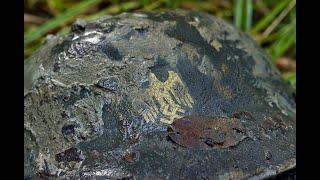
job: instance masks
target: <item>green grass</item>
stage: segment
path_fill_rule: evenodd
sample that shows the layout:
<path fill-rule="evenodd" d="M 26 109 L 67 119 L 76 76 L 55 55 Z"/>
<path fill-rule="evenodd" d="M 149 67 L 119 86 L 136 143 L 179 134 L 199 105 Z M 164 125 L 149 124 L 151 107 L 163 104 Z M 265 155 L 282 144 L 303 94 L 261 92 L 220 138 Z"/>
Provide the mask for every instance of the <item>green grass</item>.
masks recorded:
<path fill-rule="evenodd" d="M 88 0 L 82 2 L 78 4 L 74 7 L 58 15 L 49 21 L 47 22 L 35 29 L 28 30 L 25 34 L 24 42 L 24 46 L 26 46 L 40 38 L 50 31 L 62 25 L 63 24 L 75 19 L 77 15 L 84 12 L 89 9 L 93 6 L 98 4 L 103 0 Z"/>
<path fill-rule="evenodd" d="M 285 57 L 290 58 L 294 63 L 296 58 L 295 48 L 296 44 L 296 17 L 295 0 L 110 0 L 76 0 L 72 1 L 68 0 L 25 0 L 25 13 L 31 14 L 47 20 L 47 21 L 41 24 L 35 23 L 29 23 L 25 24 L 25 35 L 24 39 L 25 55 L 25 59 L 42 45 L 43 39 L 47 34 L 64 33 L 68 32 L 70 24 L 77 18 L 81 18 L 87 20 L 92 20 L 108 14 L 118 14 L 122 12 L 131 12 L 148 11 L 160 9 L 171 9 L 180 8 L 206 12 L 212 14 L 232 23 L 240 29 L 253 37 L 266 51 L 275 63 L 278 58 Z M 283 71 L 283 78 L 295 87 L 295 68 L 288 71 Z"/>
<path fill-rule="evenodd" d="M 281 0 L 283 1 L 279 1 L 279 3 L 275 5 L 270 13 L 265 16 L 260 20 L 256 23 L 256 25 L 252 28 L 251 33 L 254 34 L 266 28 L 276 17 L 289 3 L 292 0 Z"/>
<path fill-rule="evenodd" d="M 252 22 L 253 5 L 252 0 L 234 0 L 235 5 L 234 10 L 234 24 L 240 29 L 246 32 L 248 32 L 251 30 Z"/>
<path fill-rule="evenodd" d="M 295 45 L 296 41 L 296 25 L 295 21 L 294 21 L 287 25 L 286 25 L 280 29 L 280 34 L 279 32 L 278 37 L 268 49 L 269 54 L 271 55 L 273 60 L 275 60 L 278 58 L 279 58 L 285 54 L 287 50 Z"/>

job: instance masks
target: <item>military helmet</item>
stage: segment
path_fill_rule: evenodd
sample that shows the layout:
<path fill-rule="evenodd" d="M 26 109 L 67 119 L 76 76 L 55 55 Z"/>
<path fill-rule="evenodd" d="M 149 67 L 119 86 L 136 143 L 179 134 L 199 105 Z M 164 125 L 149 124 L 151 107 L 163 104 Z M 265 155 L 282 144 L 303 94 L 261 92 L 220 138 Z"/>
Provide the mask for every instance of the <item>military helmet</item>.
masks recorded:
<path fill-rule="evenodd" d="M 266 54 L 252 39 L 229 24 L 213 16 L 203 13 L 180 10 L 145 13 L 124 13 L 114 16 L 108 16 L 92 22 L 77 20 L 72 27 L 70 33 L 64 36 L 54 35 L 48 36 L 43 47 L 25 61 L 24 123 L 25 153 L 24 165 L 26 178 L 90 179 L 94 178 L 129 179 L 259 179 L 271 177 L 294 168 L 296 163 L 296 112 L 294 90 L 282 81 L 281 76 Z"/>

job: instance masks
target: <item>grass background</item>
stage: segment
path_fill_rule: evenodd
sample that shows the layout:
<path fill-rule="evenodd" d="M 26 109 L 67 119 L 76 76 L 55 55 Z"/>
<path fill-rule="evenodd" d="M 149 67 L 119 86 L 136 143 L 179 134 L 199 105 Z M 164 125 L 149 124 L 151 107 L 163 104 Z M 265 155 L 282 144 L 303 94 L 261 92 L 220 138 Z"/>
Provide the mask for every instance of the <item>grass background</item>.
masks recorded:
<path fill-rule="evenodd" d="M 28 58 L 32 53 L 40 47 L 46 35 L 58 33 L 63 34 L 68 32 L 71 24 L 78 18 L 88 20 L 92 20 L 108 14 L 118 14 L 122 12 L 136 12 L 178 8 L 206 12 L 226 20 L 250 35 L 265 49 L 275 64 L 281 71 L 285 81 L 289 83 L 295 88 L 296 82 L 296 0 L 24 0 L 24 59 Z"/>

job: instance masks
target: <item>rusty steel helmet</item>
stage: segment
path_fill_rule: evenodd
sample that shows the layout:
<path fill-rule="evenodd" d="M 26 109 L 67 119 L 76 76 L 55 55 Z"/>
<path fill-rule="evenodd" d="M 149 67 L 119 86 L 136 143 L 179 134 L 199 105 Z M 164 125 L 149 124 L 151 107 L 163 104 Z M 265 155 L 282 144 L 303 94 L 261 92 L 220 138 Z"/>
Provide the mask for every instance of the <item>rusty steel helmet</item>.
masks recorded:
<path fill-rule="evenodd" d="M 54 35 L 48 36 L 43 47 L 25 61 L 24 124 L 25 153 L 24 166 L 26 178 L 90 179 L 95 178 L 127 179 L 260 179 L 272 177 L 296 168 L 296 119 L 295 90 L 282 81 L 280 74 L 260 47 L 246 35 L 227 23 L 208 14 L 181 10 L 170 11 L 146 13 L 125 13 L 115 16 L 108 16 L 92 22 L 76 21 L 69 34 L 64 36 Z"/>

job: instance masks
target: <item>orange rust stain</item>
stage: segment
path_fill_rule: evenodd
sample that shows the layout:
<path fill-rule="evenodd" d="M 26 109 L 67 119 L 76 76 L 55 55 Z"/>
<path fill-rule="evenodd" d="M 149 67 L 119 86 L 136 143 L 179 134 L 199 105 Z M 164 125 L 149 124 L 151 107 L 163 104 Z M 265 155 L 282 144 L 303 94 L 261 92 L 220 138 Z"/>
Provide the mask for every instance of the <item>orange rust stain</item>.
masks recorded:
<path fill-rule="evenodd" d="M 204 116 L 188 116 L 175 120 L 173 123 L 168 129 L 168 135 L 171 140 L 176 143 L 184 147 L 191 148 L 202 148 L 206 149 L 210 148 L 215 149 L 226 148 L 230 147 L 235 146 L 241 141 L 247 137 L 246 133 L 246 129 L 242 125 L 238 118 L 211 118 Z"/>

